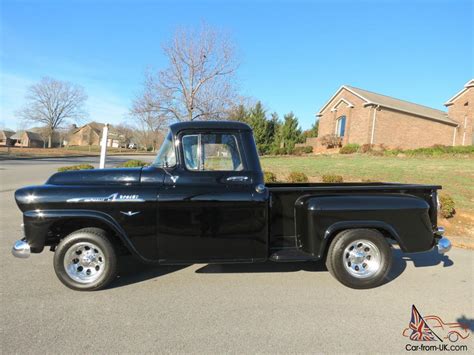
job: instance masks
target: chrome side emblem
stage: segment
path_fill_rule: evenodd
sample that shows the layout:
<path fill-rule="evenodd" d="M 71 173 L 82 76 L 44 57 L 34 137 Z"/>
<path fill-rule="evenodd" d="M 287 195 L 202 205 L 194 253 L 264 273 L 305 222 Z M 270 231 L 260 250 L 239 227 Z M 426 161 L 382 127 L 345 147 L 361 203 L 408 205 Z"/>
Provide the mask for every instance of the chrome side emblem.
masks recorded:
<path fill-rule="evenodd" d="M 177 179 L 178 181 L 179 176 L 175 176 L 171 175 L 170 178 L 174 184 L 175 182 L 176 184 Z"/>
<path fill-rule="evenodd" d="M 138 194 L 125 194 L 115 193 L 108 196 L 102 197 L 83 197 L 67 199 L 66 202 L 69 203 L 92 202 L 145 202 L 145 200 L 141 198 Z"/>
<path fill-rule="evenodd" d="M 136 215 L 140 213 L 139 211 L 134 212 L 132 211 L 121 211 L 119 212 L 127 216 L 132 216 Z"/>

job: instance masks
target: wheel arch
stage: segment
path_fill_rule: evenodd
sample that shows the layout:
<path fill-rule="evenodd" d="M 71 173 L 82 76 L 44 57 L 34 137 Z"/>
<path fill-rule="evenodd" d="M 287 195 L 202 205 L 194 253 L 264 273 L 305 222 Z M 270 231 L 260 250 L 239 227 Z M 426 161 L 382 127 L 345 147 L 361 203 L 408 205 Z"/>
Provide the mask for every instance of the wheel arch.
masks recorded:
<path fill-rule="evenodd" d="M 369 220 L 367 221 L 343 221 L 337 222 L 333 224 L 326 229 L 324 233 L 322 249 L 323 249 L 323 257 L 325 260 L 330 245 L 335 236 L 339 233 L 346 230 L 357 229 L 373 229 L 379 231 L 386 239 L 390 239 L 395 241 L 399 245 L 402 250 L 404 250 L 403 242 L 399 235 L 394 227 L 387 223 L 382 221 L 373 221 Z"/>
<path fill-rule="evenodd" d="M 128 237 L 126 232 L 114 218 L 107 214 L 99 211 L 87 210 L 44 210 L 40 211 L 28 211 L 24 213 L 25 221 L 25 232 L 27 236 L 31 235 L 42 236 L 43 240 L 41 241 L 35 238 L 38 245 L 37 252 L 41 252 L 45 245 L 54 247 L 63 238 L 76 230 L 88 227 L 94 227 L 103 229 L 110 235 L 116 236 L 116 239 L 111 241 L 120 243 L 126 250 L 144 261 L 148 261 L 136 249 Z"/>

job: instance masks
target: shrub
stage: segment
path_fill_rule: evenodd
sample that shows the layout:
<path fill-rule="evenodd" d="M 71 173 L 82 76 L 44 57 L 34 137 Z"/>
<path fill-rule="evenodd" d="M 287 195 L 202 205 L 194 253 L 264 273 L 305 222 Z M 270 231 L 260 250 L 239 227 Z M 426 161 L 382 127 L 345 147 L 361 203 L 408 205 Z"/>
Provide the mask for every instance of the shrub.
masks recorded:
<path fill-rule="evenodd" d="M 311 146 L 303 146 L 301 147 L 295 147 L 292 152 L 293 155 L 296 155 L 309 154 L 313 152 L 313 147 Z"/>
<path fill-rule="evenodd" d="M 426 148 L 421 148 L 405 150 L 397 149 L 387 150 L 383 153 L 386 155 L 395 156 L 423 156 L 427 157 L 448 156 L 466 155 L 470 155 L 474 154 L 474 146 L 451 146 L 436 145 Z"/>
<path fill-rule="evenodd" d="M 288 182 L 293 183 L 307 183 L 309 180 L 307 175 L 301 172 L 291 172 L 288 176 L 287 178 Z"/>
<path fill-rule="evenodd" d="M 374 147 L 370 144 L 364 144 L 359 148 L 359 152 L 363 153 L 367 153 L 371 151 L 373 148 Z"/>
<path fill-rule="evenodd" d="M 148 165 L 148 163 L 146 163 L 140 160 L 129 160 L 119 165 L 118 167 L 130 168 L 137 167 L 143 167 Z"/>
<path fill-rule="evenodd" d="M 275 147 L 274 149 L 273 147 L 272 154 L 277 155 L 283 155 L 288 154 L 287 149 L 283 147 Z"/>
<path fill-rule="evenodd" d="M 343 181 L 343 177 L 340 175 L 328 174 L 322 176 L 322 181 L 325 183 L 342 183 Z"/>
<path fill-rule="evenodd" d="M 58 172 L 70 171 L 81 170 L 85 170 L 94 169 L 94 166 L 93 166 L 89 164 L 78 164 L 80 165 L 67 166 L 58 168 Z"/>
<path fill-rule="evenodd" d="M 342 142 L 342 138 L 337 136 L 334 134 L 329 134 L 322 136 L 320 140 L 321 145 L 325 146 L 327 148 L 337 148 L 341 146 Z"/>
<path fill-rule="evenodd" d="M 348 144 L 344 146 L 339 150 L 340 155 L 341 154 L 351 154 L 356 153 L 359 149 L 360 148 L 359 144 Z"/>
<path fill-rule="evenodd" d="M 273 183 L 277 182 L 277 178 L 276 175 L 272 172 L 268 171 L 264 171 L 264 182 L 267 183 Z"/>
<path fill-rule="evenodd" d="M 453 199 L 450 195 L 446 194 L 441 194 L 439 195 L 439 199 L 441 206 L 439 212 L 444 218 L 449 218 L 453 217 L 456 211 L 455 210 L 455 203 Z"/>

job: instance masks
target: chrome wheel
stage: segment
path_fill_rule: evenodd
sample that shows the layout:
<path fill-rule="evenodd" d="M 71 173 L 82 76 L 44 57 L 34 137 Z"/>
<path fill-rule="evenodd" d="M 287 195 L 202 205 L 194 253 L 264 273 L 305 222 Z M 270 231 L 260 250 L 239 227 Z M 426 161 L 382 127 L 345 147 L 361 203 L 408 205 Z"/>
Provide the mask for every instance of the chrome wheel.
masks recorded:
<path fill-rule="evenodd" d="M 373 276 L 381 268 L 381 253 L 377 246 L 369 240 L 361 239 L 351 242 L 345 249 L 343 255 L 343 264 L 346 270 L 353 276 L 357 278 L 367 278 Z"/>
<path fill-rule="evenodd" d="M 66 251 L 64 259 L 64 268 L 68 276 L 75 281 L 84 284 L 92 283 L 95 281 L 104 273 L 106 264 L 103 251 L 95 244 L 88 242 L 80 242 L 73 245 Z"/>

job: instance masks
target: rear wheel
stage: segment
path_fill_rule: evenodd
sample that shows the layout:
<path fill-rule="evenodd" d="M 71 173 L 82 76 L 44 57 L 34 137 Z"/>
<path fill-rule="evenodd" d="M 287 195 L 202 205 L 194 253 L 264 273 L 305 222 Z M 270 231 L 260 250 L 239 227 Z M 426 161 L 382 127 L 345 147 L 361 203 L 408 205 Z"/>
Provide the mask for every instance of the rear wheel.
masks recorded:
<path fill-rule="evenodd" d="M 326 261 L 326 265 L 331 274 L 339 281 L 343 284 L 349 287 L 358 289 L 371 288 L 378 286 L 384 281 L 390 269 L 392 262 L 392 254 L 390 246 L 383 235 L 379 231 L 368 229 L 354 229 L 341 232 L 334 238 L 329 248 Z"/>
<path fill-rule="evenodd" d="M 62 239 L 55 251 L 54 258 L 54 267 L 56 274 L 61 282 L 71 289 L 89 291 L 102 289 L 115 279 L 117 271 L 117 257 L 116 252 L 112 244 L 103 230 L 98 228 L 86 228 L 74 232 Z"/>

